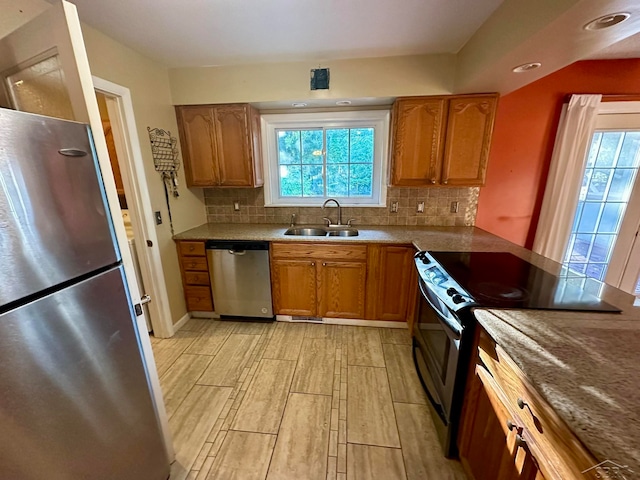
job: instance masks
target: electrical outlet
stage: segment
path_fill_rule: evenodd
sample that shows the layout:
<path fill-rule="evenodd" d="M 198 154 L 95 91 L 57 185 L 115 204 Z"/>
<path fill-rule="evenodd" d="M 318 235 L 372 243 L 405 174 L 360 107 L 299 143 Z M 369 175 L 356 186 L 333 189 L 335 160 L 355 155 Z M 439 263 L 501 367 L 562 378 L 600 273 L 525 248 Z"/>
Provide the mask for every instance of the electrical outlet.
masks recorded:
<path fill-rule="evenodd" d="M 154 214 L 156 225 L 161 225 L 163 222 L 162 218 L 161 213 L 160 211 L 155 211 Z"/>
<path fill-rule="evenodd" d="M 459 202 L 457 201 L 452 201 L 450 205 L 450 213 L 458 213 L 459 209 Z"/>
<path fill-rule="evenodd" d="M 398 213 L 399 203 L 400 202 L 396 201 L 391 203 L 391 213 Z"/>
<path fill-rule="evenodd" d="M 239 201 L 235 201 L 233 202 L 234 210 L 235 211 L 240 211 L 240 203 Z"/>
<path fill-rule="evenodd" d="M 417 207 L 417 213 L 424 213 L 425 203 L 423 200 L 422 202 L 418 202 Z"/>

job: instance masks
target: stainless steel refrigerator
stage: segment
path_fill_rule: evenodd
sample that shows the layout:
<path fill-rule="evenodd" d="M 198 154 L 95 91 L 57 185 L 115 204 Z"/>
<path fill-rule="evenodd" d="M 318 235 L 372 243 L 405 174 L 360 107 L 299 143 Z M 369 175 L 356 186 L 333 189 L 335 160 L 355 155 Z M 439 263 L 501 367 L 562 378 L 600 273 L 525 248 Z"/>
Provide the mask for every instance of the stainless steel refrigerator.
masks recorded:
<path fill-rule="evenodd" d="M 80 479 L 163 480 L 169 477 L 169 465 L 135 325 L 135 310 L 130 299 L 89 128 L 82 124 L 0 108 L 0 479 Z"/>

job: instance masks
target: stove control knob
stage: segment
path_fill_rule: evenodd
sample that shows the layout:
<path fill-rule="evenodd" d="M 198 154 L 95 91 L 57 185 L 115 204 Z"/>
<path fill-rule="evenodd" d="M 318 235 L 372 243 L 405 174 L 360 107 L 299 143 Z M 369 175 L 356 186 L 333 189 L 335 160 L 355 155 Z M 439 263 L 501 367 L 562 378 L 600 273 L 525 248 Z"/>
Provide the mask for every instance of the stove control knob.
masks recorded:
<path fill-rule="evenodd" d="M 453 296 L 459 293 L 458 292 L 455 288 L 451 287 L 446 290 L 447 295 L 452 296 Z"/>
<path fill-rule="evenodd" d="M 459 294 L 454 294 L 452 297 L 452 301 L 456 304 L 463 303 L 465 300 L 463 296 Z"/>

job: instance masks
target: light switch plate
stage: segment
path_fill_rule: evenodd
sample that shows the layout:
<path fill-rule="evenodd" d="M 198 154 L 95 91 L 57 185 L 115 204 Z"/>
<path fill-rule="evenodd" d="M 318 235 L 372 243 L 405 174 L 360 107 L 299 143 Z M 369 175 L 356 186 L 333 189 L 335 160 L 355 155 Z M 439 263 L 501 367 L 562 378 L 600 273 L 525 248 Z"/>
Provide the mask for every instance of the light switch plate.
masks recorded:
<path fill-rule="evenodd" d="M 425 203 L 424 201 L 417 203 L 417 212 L 420 213 L 424 213 Z"/>
<path fill-rule="evenodd" d="M 450 205 L 450 213 L 458 213 L 459 209 L 459 202 L 457 201 L 452 201 Z"/>
<path fill-rule="evenodd" d="M 155 211 L 154 214 L 155 221 L 156 225 L 160 225 L 163 223 L 162 216 L 160 211 Z"/>
<path fill-rule="evenodd" d="M 234 207 L 234 211 L 240 211 L 240 205 L 239 201 L 234 201 L 233 203 Z"/>

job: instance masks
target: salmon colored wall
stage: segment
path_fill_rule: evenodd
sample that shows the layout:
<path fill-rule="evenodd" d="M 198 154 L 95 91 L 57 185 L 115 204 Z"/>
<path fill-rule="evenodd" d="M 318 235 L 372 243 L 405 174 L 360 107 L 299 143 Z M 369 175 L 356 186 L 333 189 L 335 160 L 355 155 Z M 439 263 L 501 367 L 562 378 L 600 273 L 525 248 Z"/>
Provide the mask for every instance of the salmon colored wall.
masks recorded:
<path fill-rule="evenodd" d="M 533 243 L 562 105 L 567 95 L 585 93 L 620 94 L 635 95 L 640 94 L 640 58 L 638 59 L 585 61 L 575 63 L 509 94 L 500 99 L 497 112 L 487 172 L 486 185 L 480 192 L 476 226 L 530 249 Z"/>

